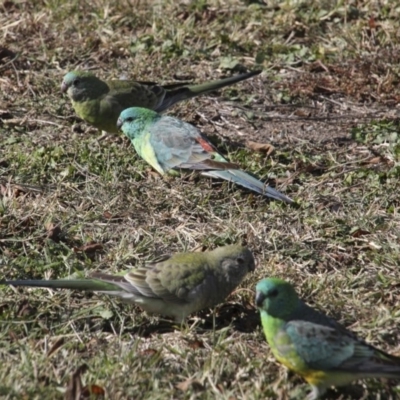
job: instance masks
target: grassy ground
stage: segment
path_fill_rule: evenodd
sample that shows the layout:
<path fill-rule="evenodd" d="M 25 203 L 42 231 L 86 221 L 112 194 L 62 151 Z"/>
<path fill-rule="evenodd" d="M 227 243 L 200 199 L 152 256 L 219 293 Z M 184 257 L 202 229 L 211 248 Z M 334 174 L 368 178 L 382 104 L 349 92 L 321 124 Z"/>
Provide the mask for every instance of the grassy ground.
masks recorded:
<path fill-rule="evenodd" d="M 264 276 L 280 276 L 292 281 L 307 301 L 327 311 L 370 343 L 400 356 L 400 183 L 400 129 L 399 125 L 400 27 L 397 2 L 387 1 L 171 1 L 158 2 L 97 0 L 88 2 L 54 0 L 30 2 L 9 0 L 0 4 L 0 278 L 56 278 L 87 270 L 120 271 L 164 253 L 213 247 L 238 242 L 246 243 L 255 253 L 259 267 L 217 311 L 217 331 L 213 334 L 210 311 L 201 313 L 182 331 L 117 300 L 70 291 L 0 288 L 0 397 L 7 399 L 51 399 L 72 397 L 73 386 L 96 384 L 105 390 L 107 399 L 270 399 L 304 398 L 305 385 L 275 362 L 263 336 L 253 302 L 255 283 Z M 181 80 L 205 81 L 248 69 L 263 68 L 263 75 L 222 91 L 178 105 L 169 112 L 201 128 L 226 155 L 298 201 L 299 208 L 268 201 L 232 185 L 194 176 L 171 180 L 161 178 L 137 158 L 126 138 L 111 136 L 98 143 L 98 133 L 76 117 L 66 97 L 61 95 L 59 88 L 64 72 L 78 67 L 94 69 L 100 77 L 125 77 L 166 83 Z M 398 399 L 400 385 L 390 381 L 364 381 L 328 393 L 329 399 Z M 275 150 L 269 155 L 250 150 L 248 141 L 273 144 Z M 79 374 L 82 364 L 89 366 L 86 372 Z"/>

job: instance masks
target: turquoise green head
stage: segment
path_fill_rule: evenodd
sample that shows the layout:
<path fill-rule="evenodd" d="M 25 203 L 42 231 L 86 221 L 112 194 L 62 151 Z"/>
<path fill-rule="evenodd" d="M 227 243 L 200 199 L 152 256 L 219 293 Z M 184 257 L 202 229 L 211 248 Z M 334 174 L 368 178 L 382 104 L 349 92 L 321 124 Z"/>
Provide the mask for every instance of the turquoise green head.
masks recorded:
<path fill-rule="evenodd" d="M 256 305 L 261 311 L 275 318 L 279 318 L 284 319 L 290 316 L 299 304 L 299 298 L 294 288 L 290 283 L 278 278 L 267 278 L 267 279 L 260 280 L 256 286 L 256 295 L 255 299 Z"/>
<path fill-rule="evenodd" d="M 137 129 L 137 124 L 140 123 L 140 125 L 151 121 L 157 118 L 159 115 L 158 113 L 152 110 L 144 108 L 138 107 L 132 107 L 126 109 L 122 111 L 118 119 L 117 124 L 117 128 L 125 133 L 133 129 Z"/>

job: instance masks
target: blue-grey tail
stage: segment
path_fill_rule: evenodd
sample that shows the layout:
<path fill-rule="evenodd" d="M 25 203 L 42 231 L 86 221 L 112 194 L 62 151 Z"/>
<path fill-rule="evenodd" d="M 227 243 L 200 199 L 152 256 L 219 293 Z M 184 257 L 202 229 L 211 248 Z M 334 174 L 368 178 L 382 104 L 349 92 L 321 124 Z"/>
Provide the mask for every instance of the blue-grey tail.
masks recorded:
<path fill-rule="evenodd" d="M 361 369 L 356 372 L 353 370 L 348 372 L 352 373 L 356 375 L 361 379 L 372 378 L 383 378 L 400 380 L 400 369 L 398 366 L 397 368 L 392 366 L 393 367 L 379 367 L 372 371 L 367 370 L 366 372 L 362 367 Z"/>
<path fill-rule="evenodd" d="M 229 181 L 233 182 L 255 192 L 271 198 L 285 202 L 291 204 L 295 202 L 288 197 L 283 194 L 260 181 L 254 177 L 245 172 L 241 170 L 213 170 L 211 171 L 202 172 L 203 175 L 213 177 L 220 178 Z"/>

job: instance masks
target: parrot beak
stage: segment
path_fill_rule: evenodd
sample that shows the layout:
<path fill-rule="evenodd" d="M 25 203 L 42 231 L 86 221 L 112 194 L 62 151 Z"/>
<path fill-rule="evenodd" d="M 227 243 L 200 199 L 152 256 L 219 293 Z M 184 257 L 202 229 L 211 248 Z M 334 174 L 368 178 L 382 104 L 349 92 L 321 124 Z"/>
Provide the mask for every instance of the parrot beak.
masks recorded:
<path fill-rule="evenodd" d="M 260 292 L 256 292 L 255 302 L 257 307 L 260 308 L 261 308 L 266 297 L 264 293 Z"/>
<path fill-rule="evenodd" d="M 61 92 L 64 93 L 66 92 L 68 88 L 67 84 L 63 81 L 61 85 Z"/>
<path fill-rule="evenodd" d="M 123 120 L 120 118 L 118 118 L 117 123 L 116 125 L 118 130 L 120 130 L 123 124 Z"/>

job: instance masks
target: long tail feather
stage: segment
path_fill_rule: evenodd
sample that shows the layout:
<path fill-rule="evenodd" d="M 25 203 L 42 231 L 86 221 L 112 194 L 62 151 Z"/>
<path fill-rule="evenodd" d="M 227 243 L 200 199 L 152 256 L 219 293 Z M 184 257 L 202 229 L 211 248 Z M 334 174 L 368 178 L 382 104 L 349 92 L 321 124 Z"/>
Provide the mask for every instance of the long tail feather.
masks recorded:
<path fill-rule="evenodd" d="M 26 280 L 4 281 L 0 281 L 0 285 L 24 286 L 31 287 L 55 288 L 66 289 L 80 290 L 89 291 L 110 291 L 121 290 L 119 286 L 108 282 L 103 282 L 99 280 L 91 279 L 62 279 L 58 280 Z"/>
<path fill-rule="evenodd" d="M 399 380 L 400 378 L 400 367 L 399 367 L 391 366 L 393 367 L 385 368 L 381 368 L 383 367 L 378 368 L 374 371 L 367 371 L 361 370 L 356 372 L 356 373 L 353 371 L 349 371 L 349 373 L 353 373 L 361 379 L 372 378 L 380 378 L 395 379 Z"/>
<path fill-rule="evenodd" d="M 266 185 L 257 179 L 253 177 L 247 173 L 241 170 L 211 170 L 213 171 L 202 172 L 203 175 L 208 176 L 219 178 L 229 181 L 231 181 L 246 188 L 271 198 L 278 200 L 283 201 L 290 204 L 294 202 L 293 200 L 276 190 Z"/>
<path fill-rule="evenodd" d="M 201 94 L 220 89 L 226 86 L 242 81 L 259 74 L 263 71 L 258 70 L 223 79 L 209 82 L 202 84 L 183 87 L 167 91 L 166 95 L 162 103 L 156 110 L 157 112 L 161 112 L 172 106 L 174 104 L 180 101 L 192 98 Z"/>

